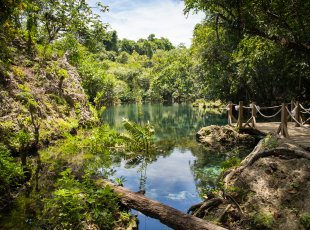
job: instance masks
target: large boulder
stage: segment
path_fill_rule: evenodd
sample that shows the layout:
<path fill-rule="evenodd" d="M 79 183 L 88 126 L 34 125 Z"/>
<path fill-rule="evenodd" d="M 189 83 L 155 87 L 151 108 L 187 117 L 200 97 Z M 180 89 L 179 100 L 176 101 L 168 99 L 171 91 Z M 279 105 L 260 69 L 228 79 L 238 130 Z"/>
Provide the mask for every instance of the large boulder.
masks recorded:
<path fill-rule="evenodd" d="M 240 133 L 236 131 L 233 127 L 226 125 L 228 126 L 220 126 L 213 125 L 205 127 L 204 127 L 199 130 L 196 135 L 196 140 L 206 146 L 209 147 L 217 149 L 232 147 L 236 145 L 236 144 L 245 145 L 251 145 L 255 144 L 256 141 L 254 137 L 248 134 L 244 133 Z"/>

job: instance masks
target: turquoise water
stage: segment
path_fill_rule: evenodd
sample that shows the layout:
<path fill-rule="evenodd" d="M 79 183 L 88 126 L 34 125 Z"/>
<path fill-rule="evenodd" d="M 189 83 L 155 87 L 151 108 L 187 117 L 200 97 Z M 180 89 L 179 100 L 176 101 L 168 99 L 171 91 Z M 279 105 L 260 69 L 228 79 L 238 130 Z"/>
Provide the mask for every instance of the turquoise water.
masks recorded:
<path fill-rule="evenodd" d="M 113 128 L 119 131 L 123 131 L 122 118 L 127 118 L 140 124 L 145 124 L 149 121 L 155 128 L 157 150 L 151 157 L 138 161 L 130 161 L 122 159 L 115 163 L 114 168 L 116 171 L 115 177 L 121 177 L 125 179 L 124 186 L 134 191 L 145 190 L 145 196 L 161 202 L 182 211 L 186 212 L 190 206 L 201 201 L 199 194 L 205 188 L 211 188 L 216 186 L 216 176 L 219 172 L 221 162 L 226 159 L 224 155 L 215 153 L 209 153 L 195 141 L 195 134 L 201 127 L 209 125 L 222 125 L 227 123 L 226 114 L 216 114 L 205 111 L 198 111 L 188 104 L 175 104 L 171 105 L 155 104 L 132 104 L 130 105 L 120 105 L 107 108 L 103 115 L 103 120 Z M 155 230 L 162 229 L 170 229 L 162 224 L 157 220 L 147 217 L 138 212 L 134 211 L 139 216 L 139 229 Z"/>

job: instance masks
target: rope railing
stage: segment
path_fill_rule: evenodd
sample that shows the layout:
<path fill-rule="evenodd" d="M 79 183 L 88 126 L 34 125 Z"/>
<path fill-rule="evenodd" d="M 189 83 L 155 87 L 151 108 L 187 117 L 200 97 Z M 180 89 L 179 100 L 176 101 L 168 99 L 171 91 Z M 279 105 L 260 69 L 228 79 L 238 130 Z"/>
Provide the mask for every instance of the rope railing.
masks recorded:
<path fill-rule="evenodd" d="M 301 104 L 300 103 L 300 108 L 304 111 L 300 111 L 303 113 L 307 113 L 310 114 L 310 107 L 309 109 L 303 108 L 305 107 Z"/>
<path fill-rule="evenodd" d="M 303 125 L 307 123 L 309 120 L 310 122 L 310 117 L 304 121 L 302 121 L 302 123 Z"/>
<path fill-rule="evenodd" d="M 257 105 L 256 106 L 258 110 L 273 109 L 280 108 L 281 106 L 282 105 L 267 107 L 261 107 Z M 238 111 L 239 111 L 240 106 L 235 104 L 232 104 L 237 112 Z M 242 106 L 242 108 L 246 109 L 250 109 L 254 108 L 252 106 L 252 104 L 249 106 Z M 223 107 L 224 110 L 226 108 L 227 110 L 228 103 L 227 105 L 225 108 Z"/>
<path fill-rule="evenodd" d="M 258 108 L 258 106 L 255 106 L 258 113 L 263 117 L 269 119 L 267 118 L 272 118 L 276 116 L 280 113 L 282 108 L 275 113 L 276 114 L 271 115 L 267 115 L 263 114 L 260 110 L 262 108 Z"/>
<path fill-rule="evenodd" d="M 260 109 L 272 109 L 279 108 L 283 105 L 279 105 L 277 106 L 264 107 L 260 107 Z"/>
<path fill-rule="evenodd" d="M 304 124 L 298 121 L 295 117 L 286 106 L 286 109 L 288 113 L 292 118 L 299 126 L 303 128 L 310 129 L 310 127 L 308 127 L 304 126 Z"/>
<path fill-rule="evenodd" d="M 281 112 L 281 121 L 277 131 L 279 133 L 285 137 L 289 137 L 288 132 L 288 121 L 290 120 L 294 122 L 296 127 L 301 127 L 306 129 L 310 129 L 310 127 L 304 125 L 310 121 L 310 117 L 303 121 L 304 116 L 303 114 L 310 114 L 310 108 L 307 109 L 297 101 L 291 103 L 291 111 L 288 105 L 284 103 L 280 105 L 271 106 L 267 106 L 261 107 L 254 102 L 253 102 L 248 106 L 243 105 L 241 100 L 238 105 L 231 102 L 227 104 L 226 109 L 228 113 L 228 125 L 235 125 L 239 128 L 244 128 L 248 126 L 255 129 L 256 127 L 256 119 L 257 115 L 258 115 L 266 119 L 276 118 Z M 249 119 L 245 121 L 244 113 L 244 109 L 251 109 L 251 115 Z M 271 115 L 266 114 L 261 110 L 273 110 L 276 109 L 276 112 Z M 238 118 L 234 117 L 233 110 L 238 111 Z"/>

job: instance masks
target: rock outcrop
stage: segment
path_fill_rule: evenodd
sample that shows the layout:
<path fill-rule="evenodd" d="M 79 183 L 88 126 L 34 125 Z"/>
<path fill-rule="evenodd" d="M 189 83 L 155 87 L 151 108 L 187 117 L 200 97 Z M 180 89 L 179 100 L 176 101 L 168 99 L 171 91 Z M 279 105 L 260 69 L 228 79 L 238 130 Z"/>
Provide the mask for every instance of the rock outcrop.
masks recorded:
<path fill-rule="evenodd" d="M 210 126 L 201 128 L 197 133 L 196 136 L 197 141 L 202 144 L 208 147 L 215 149 L 229 148 L 235 146 L 236 144 L 245 145 L 251 145 L 255 144 L 255 138 L 252 136 L 248 134 L 244 134 L 237 132 L 233 127 L 226 125 L 228 126 L 220 126 L 212 125 Z"/>
<path fill-rule="evenodd" d="M 47 143 L 54 139 L 61 137 L 64 133 L 68 133 L 79 126 L 85 126 L 88 124 L 96 122 L 96 113 L 92 110 L 85 93 L 81 85 L 81 79 L 76 69 L 68 63 L 65 58 L 53 58 L 48 60 L 37 58 L 31 60 L 21 58 L 17 58 L 11 66 L 5 67 L 0 62 L 0 103 L 1 107 L 0 112 L 0 141 L 14 151 L 18 151 L 16 145 L 21 143 L 13 143 L 18 132 L 22 130 L 28 135 L 30 139 L 39 132 L 41 143 Z"/>
<path fill-rule="evenodd" d="M 288 229 L 292 230 L 305 229 L 309 229 L 310 225 L 310 152 L 304 149 L 285 138 L 281 138 L 277 136 L 268 136 L 262 139 L 250 154 L 242 161 L 240 165 L 223 173 L 221 181 L 223 185 L 223 189 L 217 195 L 217 197 L 206 201 L 200 206 L 193 213 L 201 214 L 200 210 L 204 210 L 203 216 L 208 216 L 207 219 L 213 219 L 220 222 L 229 229 Z M 222 201 L 214 204 L 213 199 L 219 199 Z M 205 210 L 203 206 L 212 207 Z"/>

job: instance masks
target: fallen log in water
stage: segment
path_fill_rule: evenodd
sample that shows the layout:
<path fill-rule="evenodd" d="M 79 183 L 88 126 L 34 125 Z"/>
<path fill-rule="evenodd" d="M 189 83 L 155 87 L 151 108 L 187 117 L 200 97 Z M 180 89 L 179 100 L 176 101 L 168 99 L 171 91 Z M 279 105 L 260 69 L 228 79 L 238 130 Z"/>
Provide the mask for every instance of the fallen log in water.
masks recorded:
<path fill-rule="evenodd" d="M 208 222 L 199 218 L 184 213 L 180 211 L 156 201 L 146 197 L 144 195 L 130 191 L 129 190 L 105 180 L 100 180 L 98 183 L 105 186 L 108 185 L 113 189 L 116 194 L 118 194 L 123 204 L 130 208 L 137 210 L 148 216 L 153 218 L 158 219 L 164 224 L 174 229 L 183 230 L 201 230 L 205 229 L 210 230 L 225 230 L 225 228 L 216 225 Z"/>

